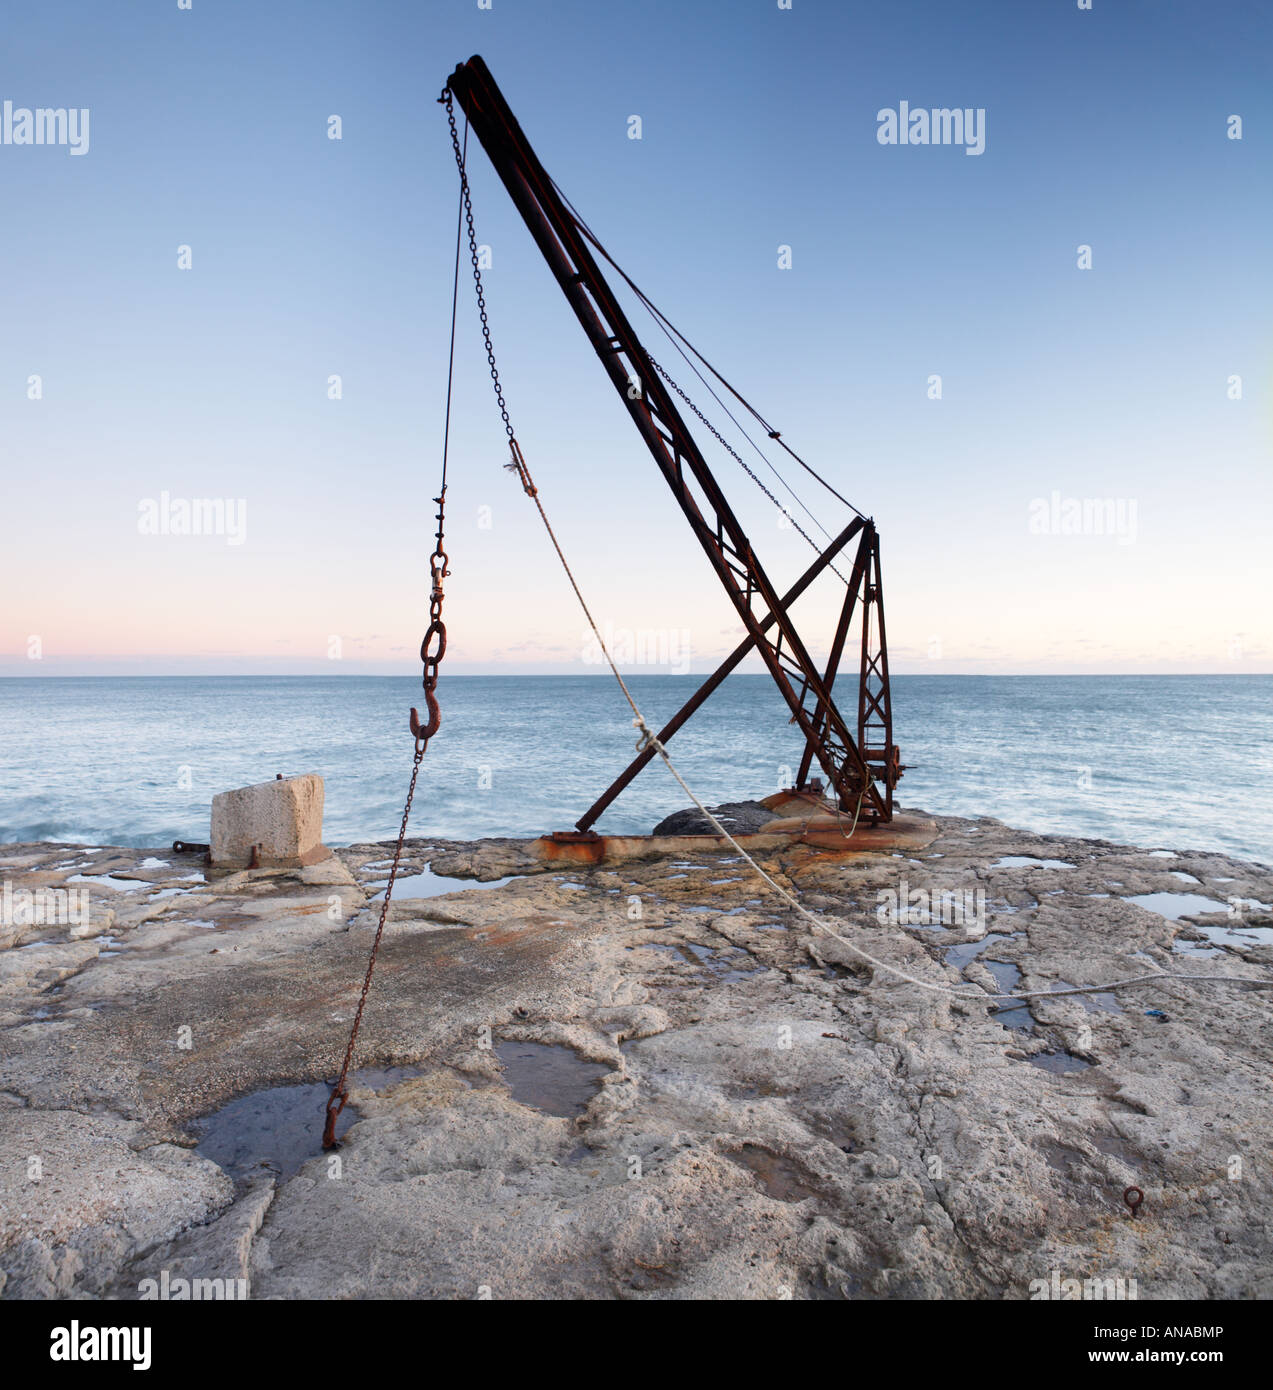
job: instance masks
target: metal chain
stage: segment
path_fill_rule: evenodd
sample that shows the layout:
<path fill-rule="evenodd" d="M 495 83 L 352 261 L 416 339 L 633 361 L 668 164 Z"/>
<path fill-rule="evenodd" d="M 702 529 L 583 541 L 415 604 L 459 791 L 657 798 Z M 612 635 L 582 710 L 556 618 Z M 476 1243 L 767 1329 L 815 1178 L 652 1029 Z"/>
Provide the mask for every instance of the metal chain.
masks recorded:
<path fill-rule="evenodd" d="M 444 485 L 438 497 L 436 545 L 430 560 L 431 577 L 430 624 L 421 645 L 421 658 L 424 668 L 422 681 L 428 715 L 427 723 L 422 724 L 416 707 L 410 710 L 410 729 L 415 739 L 412 771 L 382 905 L 355 1016 L 340 1072 L 327 1103 L 322 1148 L 329 1150 L 337 1146 L 335 1125 L 348 1100 L 347 1078 L 356 1045 L 400 864 L 420 767 L 429 742 L 440 726 L 440 711 L 435 692 L 438 678 L 438 669 L 446 648 L 446 628 L 442 620 L 443 580 L 449 573 L 444 542 Z"/>
<path fill-rule="evenodd" d="M 438 668 L 446 649 L 446 628 L 442 621 L 443 579 L 451 574 L 447 567 L 448 557 L 443 545 L 444 535 L 444 499 L 446 489 L 444 485 L 438 497 L 434 499 L 438 506 L 435 550 L 430 558 L 431 584 L 430 609 L 430 624 L 421 645 L 420 654 L 423 667 L 422 683 L 427 711 L 427 722 L 422 723 L 416 708 L 411 708 L 409 726 L 414 737 L 425 742 L 435 734 L 440 724 L 440 712 L 435 693 L 438 677 Z"/>
<path fill-rule="evenodd" d="M 782 504 L 739 454 L 707 418 L 695 403 L 662 366 L 647 353 L 647 359 L 663 379 L 679 396 L 720 444 L 728 452 L 779 511 L 783 513 L 791 524 L 817 553 L 821 554 L 821 548 Z M 846 585 L 848 581 L 832 562 L 827 565 Z"/>
<path fill-rule="evenodd" d="M 322 1142 L 325 1151 L 338 1147 L 335 1133 L 336 1123 L 348 1100 L 347 1075 L 353 1056 L 381 942 L 404 843 L 420 766 L 427 746 L 427 739 L 417 739 L 409 786 L 397 839 L 389 878 L 353 1024 L 339 1076 L 326 1105 L 326 1120 Z"/>
<path fill-rule="evenodd" d="M 449 372 L 447 391 L 447 425 L 443 449 L 442 485 L 435 501 L 438 507 L 435 549 L 430 558 L 430 622 L 420 649 L 426 717 L 422 722 L 417 707 L 410 708 L 409 728 L 415 740 L 412 771 L 376 931 L 354 1019 L 339 1076 L 328 1099 L 322 1145 L 327 1151 L 337 1146 L 335 1126 L 348 1100 L 347 1077 L 353 1058 L 398 873 L 421 763 L 429 742 L 440 726 L 441 718 L 436 692 L 440 664 L 446 651 L 447 635 L 442 613 L 444 595 L 443 580 L 449 576 L 448 556 L 444 546 L 444 520 L 452 377 Z M 475 277 L 478 273 L 472 215 L 449 92 L 444 93 L 460 170 L 463 203 L 467 216 Z M 488 357 L 502 408 L 503 402 L 487 332 Z M 453 368 L 455 341 L 455 304 L 453 300 L 450 354 Z M 478 296 L 485 330 L 485 313 L 478 276 Z M 459 244 L 457 227 L 456 282 L 458 286 Z"/>
<path fill-rule="evenodd" d="M 428 722 L 422 725 L 416 707 L 410 710 L 410 729 L 415 739 L 412 771 L 378 923 L 352 1028 L 339 1075 L 327 1103 L 322 1148 L 329 1150 L 337 1146 L 335 1125 L 348 1100 L 347 1075 L 352 1061 L 400 864 L 420 767 L 429 741 L 440 725 L 440 711 L 435 692 L 438 678 L 438 669 L 446 648 L 446 629 L 442 620 L 443 580 L 449 573 L 444 547 L 444 485 L 438 497 L 436 545 L 430 560 L 432 582 L 430 606 L 430 624 L 422 643 L 423 686 L 428 714 Z"/>
<path fill-rule="evenodd" d="M 440 99 L 446 109 L 461 188 L 475 288 L 484 343 L 494 390 L 507 436 L 511 442 L 515 438 L 503 393 L 494 355 L 480 270 L 473 215 L 464 157 L 459 138 L 450 90 L 446 89 Z"/>

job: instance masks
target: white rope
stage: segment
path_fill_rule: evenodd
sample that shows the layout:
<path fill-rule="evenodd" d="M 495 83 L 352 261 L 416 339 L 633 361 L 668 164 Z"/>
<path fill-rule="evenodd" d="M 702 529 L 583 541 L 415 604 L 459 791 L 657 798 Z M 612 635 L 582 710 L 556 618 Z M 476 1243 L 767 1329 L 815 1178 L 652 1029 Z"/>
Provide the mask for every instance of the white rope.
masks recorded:
<path fill-rule="evenodd" d="M 687 796 L 715 829 L 744 860 L 781 898 L 802 915 L 816 930 L 826 934 L 872 966 L 926 991 L 982 1002 L 1003 999 L 1016 1000 L 1083 995 L 1146 983 L 1181 982 L 1235 983 L 1260 988 L 1273 987 L 1273 982 L 1232 976 L 1154 972 L 1091 986 L 1006 993 L 960 990 L 948 985 L 922 980 L 860 948 L 813 914 L 792 894 L 782 887 L 753 859 L 694 792 L 674 766 L 663 744 L 648 726 L 608 650 L 552 528 L 529 471 L 515 447 L 513 456 L 525 491 L 535 503 L 566 574 L 600 648 L 633 713 L 633 726 L 643 734 L 636 746 L 639 752 L 652 745 Z"/>
<path fill-rule="evenodd" d="M 870 964 L 916 986 L 933 992 L 950 994 L 954 997 L 984 1001 L 988 998 L 1024 1000 L 1041 997 L 1059 997 L 1095 993 L 1146 982 L 1185 981 L 1228 982 L 1266 988 L 1273 983 L 1243 977 L 1156 972 L 1091 986 L 1009 993 L 969 992 L 923 980 L 873 956 L 841 935 L 812 913 L 796 898 L 773 879 L 747 852 L 695 794 L 671 762 L 666 750 L 639 713 L 632 723 L 644 733 L 637 748 L 654 747 L 682 789 L 715 828 L 765 882 L 818 930 L 825 933 Z"/>

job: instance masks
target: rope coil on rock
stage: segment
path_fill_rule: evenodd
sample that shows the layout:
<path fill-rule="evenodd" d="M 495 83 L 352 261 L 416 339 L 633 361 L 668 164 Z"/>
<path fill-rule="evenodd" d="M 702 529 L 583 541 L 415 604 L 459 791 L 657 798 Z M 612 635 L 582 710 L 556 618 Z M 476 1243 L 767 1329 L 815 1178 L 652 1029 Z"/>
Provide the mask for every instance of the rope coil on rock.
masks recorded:
<path fill-rule="evenodd" d="M 862 949 L 825 923 L 765 871 L 695 793 L 675 767 L 658 735 L 650 728 L 630 692 L 601 635 L 549 521 L 537 490 L 530 492 L 585 617 L 614 676 L 633 713 L 632 725 L 641 733 L 636 745 L 638 752 L 653 747 L 684 792 L 715 829 L 763 881 L 820 932 L 831 937 L 867 963 L 910 984 L 929 991 L 981 1002 L 1004 999 L 1021 1000 L 1090 994 L 1148 982 L 1193 981 L 1237 983 L 1253 987 L 1273 987 L 1273 981 L 1252 980 L 1242 977 L 1154 972 L 1101 984 L 1060 989 L 995 993 L 982 990 L 961 990 L 949 985 L 922 980 Z"/>
<path fill-rule="evenodd" d="M 929 991 L 982 1002 L 988 999 L 1024 1000 L 1043 997 L 1061 997 L 1101 992 L 1147 982 L 1186 981 L 1225 982 L 1263 988 L 1273 987 L 1273 982 L 1232 976 L 1155 972 L 1099 984 L 1060 989 L 996 993 L 985 991 L 962 991 L 951 986 L 922 980 L 872 955 L 844 937 L 807 909 L 798 899 L 779 884 L 755 861 L 693 791 L 671 762 L 663 745 L 637 710 L 633 725 L 643 730 L 645 744 L 655 748 L 680 786 L 715 829 L 766 883 L 819 931 L 833 938 L 867 963 L 908 983 Z"/>

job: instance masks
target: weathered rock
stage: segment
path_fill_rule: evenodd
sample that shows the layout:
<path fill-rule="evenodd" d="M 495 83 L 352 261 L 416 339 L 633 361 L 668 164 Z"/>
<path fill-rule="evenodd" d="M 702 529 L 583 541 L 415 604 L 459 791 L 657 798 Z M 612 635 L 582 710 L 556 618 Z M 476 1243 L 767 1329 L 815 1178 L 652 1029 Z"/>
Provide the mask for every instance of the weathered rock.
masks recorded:
<path fill-rule="evenodd" d="M 321 844 L 324 795 L 323 779 L 315 774 L 302 774 L 219 793 L 212 799 L 210 859 L 213 867 L 231 869 L 259 866 L 291 867 L 315 864 L 330 857 L 331 851 Z"/>
<path fill-rule="evenodd" d="M 1273 1297 L 1273 1180 L 1262 1157 L 1273 1128 L 1271 955 L 1273 872 L 1209 853 L 1174 854 L 1014 831 L 995 822 L 944 819 L 927 849 L 846 857 L 804 845 L 765 853 L 763 869 L 819 914 L 820 929 L 789 907 L 728 849 L 553 870 L 515 841 L 407 844 L 403 872 L 457 875 L 450 893 L 394 899 L 362 1030 L 351 1103 L 358 1115 L 337 1156 L 302 1149 L 281 1180 L 239 1186 L 192 1150 L 199 1118 L 261 1089 L 329 1080 L 339 1066 L 379 909 L 390 846 L 356 845 L 319 868 L 236 872 L 211 881 L 156 852 L 27 845 L 0 848 L 0 869 L 28 888 L 87 880 L 100 938 L 76 939 L 77 924 L 43 926 L 0 953 L 0 1169 L 4 1181 L 0 1263 L 7 1297 L 137 1297 L 145 1278 L 245 1280 L 253 1297 L 524 1297 L 533 1298 L 1030 1297 L 1037 1279 L 1136 1278 L 1140 1299 Z M 1173 920 L 1127 898 L 1179 892 L 1214 900 Z M 56 1182 L 28 1193 L 26 1160 L 52 1154 Z M 1088 994 L 991 1002 L 1004 989 L 1054 990 L 1071 984 Z M 1129 1219 L 1120 1194 L 1132 1182 L 1146 1193 L 1138 1220 Z M 1107 981 L 1156 972 L 1162 981 L 1101 991 Z M 974 911 L 955 922 L 941 905 L 973 899 Z M 926 907 L 916 920 L 889 911 L 918 897 Z M 1190 983 L 1181 974 L 1234 977 L 1239 983 Z"/>
<path fill-rule="evenodd" d="M 0 1250 L 4 1250 L 5 1294 L 10 1297 L 57 1297 L 75 1293 L 103 1294 L 121 1266 L 139 1252 L 174 1236 L 229 1201 L 233 1187 L 219 1167 L 168 1143 L 134 1149 L 139 1126 L 106 1114 L 86 1115 L 60 1110 L 0 1109 Z"/>
<path fill-rule="evenodd" d="M 757 800 L 722 804 L 709 808 L 724 827 L 733 833 L 756 832 L 775 819 L 775 811 Z M 656 836 L 715 834 L 715 830 L 706 816 L 695 807 L 673 813 L 660 822 L 651 833 Z"/>

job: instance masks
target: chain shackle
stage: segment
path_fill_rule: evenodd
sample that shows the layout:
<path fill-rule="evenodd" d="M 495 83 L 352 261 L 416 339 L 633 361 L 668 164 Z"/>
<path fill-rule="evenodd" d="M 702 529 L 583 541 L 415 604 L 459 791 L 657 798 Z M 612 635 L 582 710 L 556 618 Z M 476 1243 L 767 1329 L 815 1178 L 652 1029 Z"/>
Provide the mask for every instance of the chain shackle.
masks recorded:
<path fill-rule="evenodd" d="M 532 498 L 537 498 L 537 488 L 533 481 L 518 442 L 511 434 L 509 438 L 511 457 L 511 462 L 505 465 L 506 470 L 517 473 L 526 494 Z"/>
<path fill-rule="evenodd" d="M 324 1150 L 330 1150 L 337 1147 L 335 1128 L 337 1121 L 347 1102 L 348 1097 L 347 1090 L 339 1089 L 343 1082 L 333 1091 L 327 1102 L 326 1109 L 326 1117 L 322 1139 L 322 1146 Z"/>
<path fill-rule="evenodd" d="M 430 557 L 431 581 L 431 603 L 439 605 L 443 596 L 442 580 L 450 574 L 448 563 L 449 558 L 444 550 L 440 548 Z M 436 614 L 431 615 L 436 618 Z"/>

